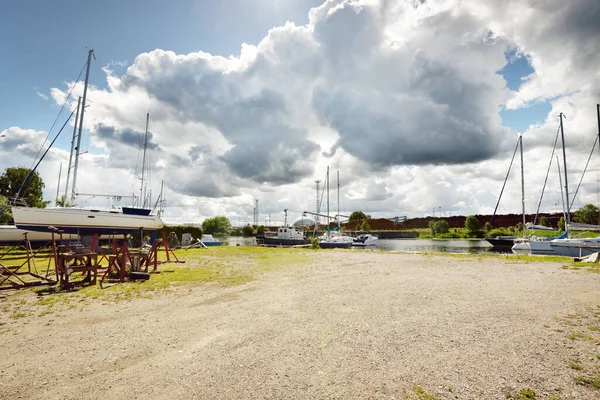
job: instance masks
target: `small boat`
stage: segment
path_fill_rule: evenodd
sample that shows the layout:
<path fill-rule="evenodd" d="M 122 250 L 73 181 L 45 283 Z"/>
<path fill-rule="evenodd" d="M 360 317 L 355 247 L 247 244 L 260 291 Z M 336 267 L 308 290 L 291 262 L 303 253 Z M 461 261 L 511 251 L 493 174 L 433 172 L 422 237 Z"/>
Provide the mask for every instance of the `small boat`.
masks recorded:
<path fill-rule="evenodd" d="M 527 238 L 520 238 L 514 240 L 514 244 L 511 248 L 512 252 L 516 254 L 529 254 L 531 250 L 530 244 L 530 240 Z"/>
<path fill-rule="evenodd" d="M 304 233 L 298 229 L 294 227 L 287 226 L 283 226 L 278 228 L 276 235 L 265 235 L 262 237 L 257 236 L 257 240 L 258 244 L 261 244 L 275 246 L 288 246 L 303 245 L 310 244 L 310 240 L 306 237 Z"/>
<path fill-rule="evenodd" d="M 489 242 L 493 247 L 494 250 L 510 250 L 514 244 L 517 238 L 514 236 L 497 236 L 492 238 L 490 237 L 484 239 Z"/>
<path fill-rule="evenodd" d="M 375 245 L 378 240 L 379 240 L 377 236 L 370 234 L 366 233 L 368 234 L 362 234 L 353 239 L 353 246 L 361 247 L 372 246 L 370 245 Z"/>
<path fill-rule="evenodd" d="M 335 232 L 327 232 L 319 238 L 320 240 L 319 244 L 322 249 L 333 248 L 342 248 L 347 249 L 351 247 L 353 243 L 353 239 L 349 236 Z"/>
<path fill-rule="evenodd" d="M 213 237 L 213 235 L 209 234 L 203 234 L 200 240 L 200 242 L 206 246 L 219 246 L 224 244 L 224 242 L 218 239 Z"/>

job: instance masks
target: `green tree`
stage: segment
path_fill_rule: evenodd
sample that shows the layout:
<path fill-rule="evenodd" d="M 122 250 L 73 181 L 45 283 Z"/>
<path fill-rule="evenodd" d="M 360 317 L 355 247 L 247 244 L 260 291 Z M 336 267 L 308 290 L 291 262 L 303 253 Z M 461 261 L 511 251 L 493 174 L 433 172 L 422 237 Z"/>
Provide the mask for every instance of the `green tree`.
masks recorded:
<path fill-rule="evenodd" d="M 350 215 L 348 219 L 350 221 L 362 221 L 368 219 L 369 217 L 361 211 L 353 211 Z"/>
<path fill-rule="evenodd" d="M 440 220 L 433 220 L 429 222 L 429 227 L 433 236 L 435 236 L 439 234 L 444 234 L 449 232 L 449 225 L 447 221 L 442 219 L 438 219 Z"/>
<path fill-rule="evenodd" d="M 564 216 L 561 216 L 558 222 L 558 224 L 557 226 L 559 231 L 565 231 L 565 221 Z"/>
<path fill-rule="evenodd" d="M 11 210 L 8 206 L 8 201 L 4 196 L 0 195 L 0 223 L 1 225 L 8 224 L 13 224 L 14 222 L 12 218 L 12 214 Z"/>
<path fill-rule="evenodd" d="M 436 222 L 436 231 L 440 234 L 445 234 L 449 232 L 449 224 L 446 220 L 442 219 L 441 219 Z"/>
<path fill-rule="evenodd" d="M 265 229 L 264 225 L 260 225 L 257 227 L 256 234 L 263 234 L 265 233 Z"/>
<path fill-rule="evenodd" d="M 492 226 L 490 222 L 491 221 L 487 221 L 484 225 L 484 228 L 485 232 L 490 232 L 492 230 Z"/>
<path fill-rule="evenodd" d="M 70 204 L 65 195 L 61 195 L 60 197 L 56 198 L 56 205 L 62 207 L 70 207 Z"/>
<path fill-rule="evenodd" d="M 599 218 L 599 208 L 592 204 L 587 204 L 575 212 L 574 213 L 573 221 L 588 224 L 594 224 L 592 225 L 598 224 Z"/>
<path fill-rule="evenodd" d="M 5 197 L 10 201 L 16 196 L 19 189 L 25 180 L 30 171 L 30 169 L 22 167 L 8 167 L 0 178 L 0 195 Z M 28 182 L 18 196 L 25 201 L 29 207 L 45 208 L 50 201 L 43 201 L 43 188 L 46 186 L 36 170 L 31 176 Z"/>
<path fill-rule="evenodd" d="M 547 227 L 551 227 L 551 225 L 547 217 L 543 215 L 543 216 L 540 217 L 540 225 Z"/>
<path fill-rule="evenodd" d="M 480 229 L 480 225 L 479 221 L 475 216 L 471 215 L 465 219 L 465 227 L 467 231 L 467 233 L 472 234 L 473 234 L 477 233 Z"/>
<path fill-rule="evenodd" d="M 218 216 L 214 217 L 205 219 L 202 223 L 202 228 L 203 232 L 209 234 L 220 233 L 227 234 L 231 228 L 231 224 L 228 218 L 224 216 Z"/>
<path fill-rule="evenodd" d="M 432 236 L 435 236 L 436 234 L 436 221 L 432 220 L 430 220 L 428 224 L 428 226 L 430 230 Z"/>
<path fill-rule="evenodd" d="M 366 219 L 360 224 L 360 229 L 361 231 L 370 232 L 371 228 Z"/>
<path fill-rule="evenodd" d="M 249 225 L 247 225 L 242 228 L 242 233 L 244 237 L 250 237 L 255 235 L 255 232 L 253 227 Z"/>

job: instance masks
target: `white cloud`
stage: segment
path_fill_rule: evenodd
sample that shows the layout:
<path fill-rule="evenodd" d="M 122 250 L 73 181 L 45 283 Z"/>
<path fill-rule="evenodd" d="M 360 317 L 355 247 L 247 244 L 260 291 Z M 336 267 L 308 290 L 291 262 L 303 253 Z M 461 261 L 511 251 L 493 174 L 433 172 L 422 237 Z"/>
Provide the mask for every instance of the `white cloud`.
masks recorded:
<path fill-rule="evenodd" d="M 48 96 L 38 91 L 36 91 L 36 94 L 41 98 L 47 101 L 49 100 Z"/>
<path fill-rule="evenodd" d="M 501 123 L 499 112 L 503 107 L 520 108 L 537 101 L 550 101 L 553 110 L 542 125 L 532 125 L 525 134 L 528 212 L 534 209 L 544 177 L 557 124 L 555 114 L 560 110 L 569 117 L 565 125 L 571 174 L 580 174 L 594 138 L 595 117 L 593 106 L 600 97 L 600 37 L 595 25 L 600 7 L 597 1 L 558 2 L 519 1 L 431 0 L 423 3 L 411 1 L 329 1 L 310 11 L 310 22 L 307 26 L 286 25 L 273 28 L 257 46 L 242 44 L 240 56 L 225 58 L 202 52 L 179 54 L 159 49 L 139 55 L 121 76 L 111 70 L 124 65 L 114 63 L 105 67 L 108 89 L 89 87 L 85 125 L 91 135 L 90 146 L 104 149 L 102 156 L 91 156 L 85 182 L 97 191 L 104 182 L 127 192 L 137 183 L 134 176 L 136 145 L 144 131 L 145 115 L 149 111 L 153 164 L 160 167 L 153 175 L 155 187 L 164 178 L 169 202 L 166 219 L 172 221 L 197 221 L 217 213 L 240 219 L 252 212 L 253 198 L 260 198 L 260 213 L 278 215 L 284 207 L 297 212 L 315 209 L 314 180 L 324 178 L 326 164 L 342 173 L 341 207 L 348 212 L 358 208 L 378 216 L 431 214 L 434 207 L 453 214 L 486 213 L 493 211 L 517 139 Z M 536 72 L 527 78 L 516 93 L 509 91 L 499 72 L 506 64 L 506 52 L 515 49 L 529 58 Z M 520 211 L 520 175 L 513 170 L 500 209 L 503 213 Z M 551 177 L 548 197 L 553 206 L 560 188 Z M 67 90 L 51 89 L 51 96 L 57 104 L 63 102 Z M 580 198 L 593 201 L 593 184 L 583 188 Z"/>

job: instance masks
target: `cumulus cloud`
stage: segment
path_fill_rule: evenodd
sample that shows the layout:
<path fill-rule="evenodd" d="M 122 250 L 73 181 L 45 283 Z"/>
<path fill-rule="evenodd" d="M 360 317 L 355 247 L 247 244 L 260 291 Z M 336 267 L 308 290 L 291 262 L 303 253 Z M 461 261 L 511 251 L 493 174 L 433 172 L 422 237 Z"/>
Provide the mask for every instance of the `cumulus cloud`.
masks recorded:
<path fill-rule="evenodd" d="M 126 65 L 113 63 L 105 68 L 107 88 L 89 87 L 85 122 L 93 147 L 105 153 L 92 163 L 131 172 L 133 150 L 141 141 L 146 112 L 151 112 L 151 157 L 170 194 L 173 220 L 209 216 L 218 211 L 233 216 L 247 215 L 254 197 L 262 197 L 261 213 L 274 212 L 289 206 L 300 210 L 314 208 L 314 179 L 322 178 L 326 164 L 342 171 L 342 176 L 353 176 L 342 185 L 344 207 L 385 214 L 428 214 L 435 207 L 458 213 L 488 212 L 493 210 L 516 140 L 499 116 L 500 109 L 526 107 L 534 102 L 549 101 L 553 110 L 544 123 L 531 126 L 524 136 L 529 167 L 527 178 L 532 188 L 542 182 L 560 110 L 568 116 L 567 145 L 576 171 L 582 171 L 578 159 L 590 149 L 594 126 L 593 99 L 600 99 L 600 32 L 595 25 L 600 9 L 597 0 L 580 0 L 570 5 L 560 1 L 519 1 L 434 0 L 426 1 L 329 0 L 310 11 L 308 25 L 287 24 L 273 28 L 257 46 L 243 44 L 238 56 L 223 57 L 201 52 L 181 54 L 159 49 L 138 55 L 123 74 L 112 70 Z M 528 58 L 536 71 L 525 79 L 518 91 L 510 91 L 499 72 L 509 61 L 506 55 L 516 51 Z M 520 186 L 512 175 L 505 210 L 518 209 Z M 51 89 L 51 97 L 59 104 L 73 84 L 67 83 L 67 90 Z M 582 198 L 589 198 L 590 185 L 582 187 Z"/>

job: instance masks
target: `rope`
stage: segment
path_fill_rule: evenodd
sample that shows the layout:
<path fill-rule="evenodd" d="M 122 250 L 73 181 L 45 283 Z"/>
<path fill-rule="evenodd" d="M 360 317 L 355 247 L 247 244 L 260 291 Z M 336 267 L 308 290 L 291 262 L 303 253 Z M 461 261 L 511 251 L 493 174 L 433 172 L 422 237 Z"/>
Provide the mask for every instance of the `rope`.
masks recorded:
<path fill-rule="evenodd" d="M 572 209 L 573 205 L 584 176 L 587 170 L 590 161 L 597 143 L 598 143 L 598 137 L 597 135 L 593 146 L 587 161 L 583 172 L 576 190 L 571 202 L 570 209 Z"/>
<path fill-rule="evenodd" d="M 84 70 L 88 62 L 86 61 L 75 82 L 68 94 L 60 109 L 58 114 L 55 119 L 46 137 L 34 159 L 32 166 L 34 165 L 37 159 L 49 138 L 53 129 L 54 129 L 55 125 L 63 111 L 76 85 L 79 81 Z"/>
<path fill-rule="evenodd" d="M 517 144 L 514 151 L 509 168 L 506 175 L 503 186 L 498 199 L 494 212 L 490 221 L 490 224 L 493 223 L 502 195 L 505 188 L 506 183 L 509 176 L 510 172 L 516 153 L 519 146 L 519 141 L 517 141 Z"/>
<path fill-rule="evenodd" d="M 557 129 L 557 131 L 553 146 L 552 153 L 548 167 L 547 173 L 545 179 L 540 197 L 533 224 L 535 225 L 537 222 L 537 220 L 543 197 L 549 174 L 552 162 L 554 155 L 557 142 L 560 131 L 560 125 Z"/>
<path fill-rule="evenodd" d="M 29 172 L 14 198 L 13 203 L 18 198 L 21 192 L 26 185 L 33 174 L 36 170 L 39 165 L 48 152 L 55 142 L 75 112 L 74 109 L 70 115 L 64 123 L 59 131 L 46 150 L 37 162 L 33 168 Z"/>

